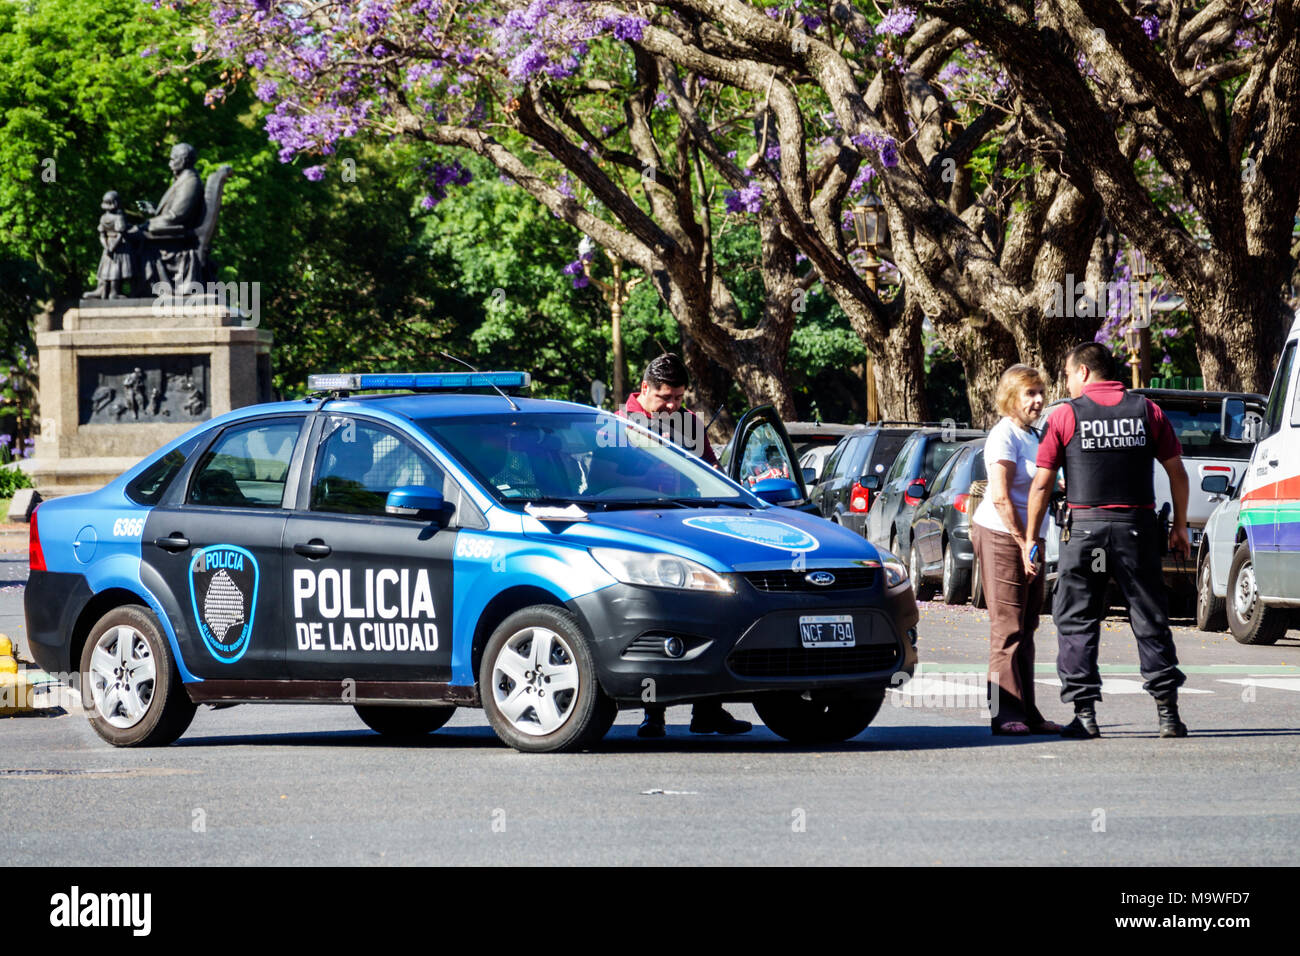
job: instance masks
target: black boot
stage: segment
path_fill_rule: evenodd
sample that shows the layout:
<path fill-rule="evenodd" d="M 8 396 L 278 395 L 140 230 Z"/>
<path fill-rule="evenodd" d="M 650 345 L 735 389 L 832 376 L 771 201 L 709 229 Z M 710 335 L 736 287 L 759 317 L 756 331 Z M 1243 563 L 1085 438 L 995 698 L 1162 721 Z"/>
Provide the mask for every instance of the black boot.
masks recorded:
<path fill-rule="evenodd" d="M 1075 703 L 1075 718 L 1071 723 L 1061 730 L 1061 737 L 1075 739 L 1091 739 L 1099 737 L 1100 733 L 1095 714 L 1095 704 L 1091 701 Z"/>
<path fill-rule="evenodd" d="M 643 739 L 658 739 L 666 736 L 665 717 L 666 708 L 662 707 L 648 706 L 645 710 L 645 715 L 642 723 L 638 729 L 637 736 Z"/>
<path fill-rule="evenodd" d="M 1188 736 L 1188 727 L 1181 721 L 1178 709 L 1176 693 L 1162 699 L 1156 699 L 1159 722 L 1159 736 L 1163 738 L 1181 738 Z"/>

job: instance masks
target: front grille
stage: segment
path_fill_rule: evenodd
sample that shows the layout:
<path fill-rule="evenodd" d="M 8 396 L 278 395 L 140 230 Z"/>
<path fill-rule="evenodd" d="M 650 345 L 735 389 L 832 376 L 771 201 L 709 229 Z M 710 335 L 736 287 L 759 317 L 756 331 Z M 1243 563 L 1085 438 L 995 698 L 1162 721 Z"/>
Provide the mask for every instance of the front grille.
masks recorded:
<path fill-rule="evenodd" d="M 769 592 L 829 592 L 869 588 L 875 585 L 877 572 L 875 568 L 854 567 L 847 568 L 813 569 L 829 571 L 835 578 L 834 584 L 826 585 L 815 585 L 805 578 L 811 571 L 776 570 L 745 572 L 742 576 L 758 590 Z"/>
<path fill-rule="evenodd" d="M 809 677 L 842 675 L 873 672 L 891 668 L 897 663 L 899 650 L 896 644 L 823 649 L 791 648 L 740 650 L 733 653 L 727 661 L 734 674 L 744 677 Z"/>

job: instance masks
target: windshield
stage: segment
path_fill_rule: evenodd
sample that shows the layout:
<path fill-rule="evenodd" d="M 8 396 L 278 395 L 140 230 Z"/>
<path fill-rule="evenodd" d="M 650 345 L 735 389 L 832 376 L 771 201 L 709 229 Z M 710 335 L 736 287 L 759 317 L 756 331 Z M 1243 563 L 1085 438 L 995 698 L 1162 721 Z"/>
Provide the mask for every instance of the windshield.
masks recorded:
<path fill-rule="evenodd" d="M 718 472 L 690 454 L 610 413 L 591 411 L 538 414 L 514 414 L 419 420 L 416 424 L 456 458 L 502 504 L 521 506 L 528 502 L 578 502 L 604 506 L 673 503 L 686 505 L 731 503 L 746 508 L 763 506 L 761 502 L 741 491 Z"/>
<path fill-rule="evenodd" d="M 1195 409 L 1161 406 L 1174 429 L 1181 445 L 1182 456 L 1192 458 L 1226 458 L 1247 461 L 1251 456 L 1254 447 L 1250 444 L 1225 442 L 1222 438 L 1220 428 L 1220 407 Z"/>

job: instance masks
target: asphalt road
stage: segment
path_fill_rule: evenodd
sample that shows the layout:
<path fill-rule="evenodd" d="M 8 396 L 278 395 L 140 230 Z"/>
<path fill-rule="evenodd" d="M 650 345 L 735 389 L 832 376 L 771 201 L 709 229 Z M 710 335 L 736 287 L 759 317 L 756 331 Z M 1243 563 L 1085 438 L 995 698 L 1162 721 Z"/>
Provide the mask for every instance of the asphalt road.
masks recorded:
<path fill-rule="evenodd" d="M 7 823 L 0 865 L 147 865 L 532 863 L 537 864 L 737 864 L 1072 865 L 1296 864 L 1300 852 L 1300 633 L 1270 648 L 1244 648 L 1226 637 L 1178 629 L 1179 652 L 1188 675 L 1182 710 L 1193 736 L 1181 741 L 1156 738 L 1154 704 L 1140 689 L 1132 640 L 1123 619 L 1111 619 L 1102 638 L 1107 697 L 1099 711 L 1104 737 L 1098 741 L 992 738 L 979 708 L 988 627 L 985 612 L 925 604 L 920 626 L 924 678 L 891 698 L 871 728 L 853 742 L 825 751 L 792 747 L 762 728 L 738 738 L 691 736 L 686 707 L 669 710 L 670 738 L 650 743 L 634 737 L 639 713 L 625 712 L 598 753 L 523 756 L 497 743 L 480 711 L 461 711 L 448 726 L 415 746 L 386 744 L 345 707 L 248 705 L 200 713 L 179 744 L 158 751 L 113 750 L 75 713 L 0 720 L 0 809 Z M 1038 687 L 1046 716 L 1063 721 L 1068 715 L 1052 687 L 1056 631 L 1046 619 L 1039 633 Z M 21 586 L 0 581 L 0 630 L 21 637 Z M 748 706 L 733 711 L 757 722 Z"/>

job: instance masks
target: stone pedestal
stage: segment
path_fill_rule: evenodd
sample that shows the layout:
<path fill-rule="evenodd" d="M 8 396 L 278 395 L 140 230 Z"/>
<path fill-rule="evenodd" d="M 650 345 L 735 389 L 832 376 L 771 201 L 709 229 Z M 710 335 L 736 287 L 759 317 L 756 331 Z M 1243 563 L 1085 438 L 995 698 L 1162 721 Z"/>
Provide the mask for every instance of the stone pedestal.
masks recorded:
<path fill-rule="evenodd" d="M 270 335 L 237 309 L 218 304 L 186 305 L 160 309 L 154 299 L 103 302 L 83 300 L 78 307 L 40 316 L 37 334 L 41 426 L 34 457 L 22 465 L 45 496 L 83 492 L 100 487 L 157 448 L 200 423 L 239 407 L 270 399 Z"/>

